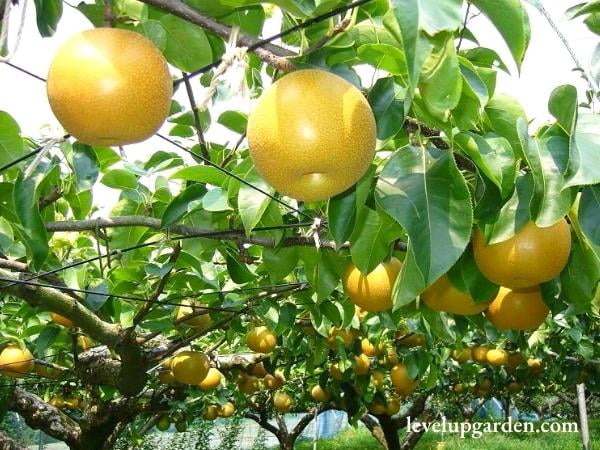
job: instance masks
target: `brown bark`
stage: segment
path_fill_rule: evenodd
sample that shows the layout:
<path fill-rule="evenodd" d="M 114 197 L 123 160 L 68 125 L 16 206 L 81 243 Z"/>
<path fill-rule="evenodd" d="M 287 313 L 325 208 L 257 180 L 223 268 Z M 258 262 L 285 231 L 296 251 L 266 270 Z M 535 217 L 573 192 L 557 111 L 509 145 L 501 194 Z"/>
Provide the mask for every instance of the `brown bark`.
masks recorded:
<path fill-rule="evenodd" d="M 19 414 L 31 428 L 39 429 L 51 436 L 64 442 L 72 448 L 76 448 L 79 446 L 81 437 L 81 430 L 78 424 L 73 420 L 54 407 L 46 403 L 36 395 L 28 392 L 16 386 L 13 390 L 8 402 L 8 409 Z"/>
<path fill-rule="evenodd" d="M 1 431 L 0 432 L 0 450 L 27 450 L 28 447 L 17 442 Z"/>

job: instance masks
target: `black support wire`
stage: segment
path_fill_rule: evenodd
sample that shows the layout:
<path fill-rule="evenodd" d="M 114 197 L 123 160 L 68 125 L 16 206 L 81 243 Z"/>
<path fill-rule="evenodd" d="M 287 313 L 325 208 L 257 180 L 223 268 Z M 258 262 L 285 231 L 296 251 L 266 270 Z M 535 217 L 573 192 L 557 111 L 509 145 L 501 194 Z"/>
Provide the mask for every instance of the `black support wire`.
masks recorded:
<path fill-rule="evenodd" d="M 42 145 L 33 150 L 10 162 L 0 167 L 0 173 L 1 173 L 9 169 L 23 161 L 24 161 L 38 154 L 46 147 Z M 66 139 L 71 136 L 67 134 L 61 138 Z"/>

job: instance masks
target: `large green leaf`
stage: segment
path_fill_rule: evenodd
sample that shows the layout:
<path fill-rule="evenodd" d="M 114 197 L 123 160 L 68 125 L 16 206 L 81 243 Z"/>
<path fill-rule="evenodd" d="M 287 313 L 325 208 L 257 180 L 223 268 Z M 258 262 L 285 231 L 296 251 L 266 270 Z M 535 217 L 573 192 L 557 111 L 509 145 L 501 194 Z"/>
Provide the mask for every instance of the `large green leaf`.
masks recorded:
<path fill-rule="evenodd" d="M 526 115 L 524 110 L 517 100 L 507 95 L 501 94 L 496 94 L 488 103 L 485 108 L 486 115 L 492 130 L 501 136 L 507 139 L 519 157 L 520 145 L 519 135 L 517 129 L 517 123 L 519 118 L 526 119 Z"/>
<path fill-rule="evenodd" d="M 574 314 L 589 312 L 590 306 L 596 289 L 600 280 L 600 261 L 594 253 L 586 245 L 582 245 L 578 239 L 573 241 L 571 255 L 568 263 L 561 275 L 562 294 L 571 304 L 575 306 Z"/>
<path fill-rule="evenodd" d="M 373 111 L 376 120 L 377 128 L 377 138 L 384 140 L 396 135 L 402 128 L 405 116 L 404 104 L 403 100 L 404 96 L 404 90 L 398 86 L 393 78 L 382 78 L 377 81 L 368 94 L 368 99 Z"/>
<path fill-rule="evenodd" d="M 186 72 L 191 72 L 196 70 L 211 63 L 213 59 L 212 50 L 208 39 L 203 29 L 198 26 L 170 14 L 162 17 L 160 21 L 167 33 L 167 40 L 164 52 L 165 56 L 170 63 L 179 69 Z"/>
<path fill-rule="evenodd" d="M 378 69 L 384 70 L 392 75 L 405 77 L 407 73 L 406 59 L 404 53 L 398 47 L 388 44 L 374 43 L 370 43 L 359 46 L 357 50 L 357 56 L 364 62 Z"/>
<path fill-rule="evenodd" d="M 397 239 L 402 236 L 402 229 L 392 220 L 388 217 L 380 214 L 376 211 L 369 208 L 364 208 L 358 216 L 356 225 L 353 233 L 350 238 L 351 248 L 350 250 L 353 262 L 360 271 L 365 274 L 369 273 L 389 255 L 391 251 L 391 244 Z"/>
<path fill-rule="evenodd" d="M 504 39 L 511 52 L 517 66 L 520 69 L 522 63 L 531 37 L 531 33 L 528 15 L 521 0 L 472 0 L 471 3 L 475 6 L 491 20 Z"/>
<path fill-rule="evenodd" d="M 24 154 L 24 148 L 23 139 L 21 138 L 19 125 L 17 123 L 9 114 L 3 111 L 0 111 L 0 165 L 5 165 L 15 160 Z"/>
<path fill-rule="evenodd" d="M 271 198 L 259 192 L 246 184 L 241 184 L 238 195 L 238 210 L 246 233 L 249 234 L 260 220 L 271 202 Z M 266 183 L 260 176 L 253 165 L 248 172 L 243 176 L 244 180 L 270 194 L 274 193 L 273 188 Z"/>
<path fill-rule="evenodd" d="M 72 149 L 71 160 L 77 183 L 78 190 L 90 189 L 95 183 L 98 177 L 100 170 L 99 163 L 94 149 L 89 145 L 76 141 L 73 145 Z"/>
<path fill-rule="evenodd" d="M 512 149 L 507 140 L 501 137 L 491 134 L 484 136 L 469 132 L 464 132 L 455 136 L 455 141 L 472 160 L 483 173 L 499 188 L 502 198 L 506 198 L 513 191 L 516 174 L 516 160 Z"/>
<path fill-rule="evenodd" d="M 564 188 L 572 186 L 600 184 L 600 115 L 586 113 L 579 116 L 575 129 L 575 133 L 571 137 L 570 153 L 567 174 L 566 172 L 567 181 Z"/>
<path fill-rule="evenodd" d="M 483 231 L 488 243 L 492 244 L 506 240 L 515 235 L 530 219 L 530 206 L 534 191 L 534 183 L 532 173 L 518 175 L 515 185 L 516 186 L 512 196 L 502 207 L 498 213 L 488 217 L 479 224 Z"/>
<path fill-rule="evenodd" d="M 495 297 L 499 287 L 487 279 L 481 272 L 476 264 L 472 249 L 470 245 L 458 261 L 449 271 L 447 275 L 451 283 L 460 290 L 467 293 L 477 302 L 482 302 L 489 301 Z"/>
<path fill-rule="evenodd" d="M 379 205 L 408 232 L 410 247 L 395 289 L 395 301 L 396 307 L 409 303 L 435 280 L 453 266 L 465 249 L 470 239 L 473 217 L 470 194 L 466 182 L 457 167 L 451 152 L 431 148 L 427 149 L 408 146 L 402 149 L 389 159 L 381 172 L 376 190 L 376 198 Z"/>
<path fill-rule="evenodd" d="M 545 139 L 533 138 L 529 136 L 527 123 L 520 119 L 518 124 L 523 152 L 533 175 L 534 183 L 534 194 L 531 204 L 531 217 L 539 227 L 546 227 L 552 225 L 565 216 L 568 212 L 575 198 L 576 190 L 572 189 L 563 190 L 564 181 L 563 174 L 567 167 L 569 152 L 569 143 L 567 138 L 559 136 L 551 136 Z"/>
<path fill-rule="evenodd" d="M 170 178 L 175 179 L 180 179 L 209 184 L 223 188 L 227 180 L 226 174 L 214 167 L 205 165 L 197 165 L 195 166 L 185 167 L 175 172 Z"/>
<path fill-rule="evenodd" d="M 600 186 L 589 186 L 582 189 L 578 212 L 579 223 L 582 231 L 589 240 L 596 246 L 600 247 Z"/>
<path fill-rule="evenodd" d="M 571 85 L 563 85 L 554 89 L 550 97 L 548 107 L 550 113 L 556 118 L 559 125 L 569 136 L 572 135 L 577 121 L 578 110 L 577 91 L 575 87 Z"/>
<path fill-rule="evenodd" d="M 23 179 L 20 175 L 15 184 L 13 193 L 15 209 L 22 227 L 25 244 L 28 248 L 31 254 L 32 260 L 31 267 L 35 270 L 39 269 L 45 261 L 49 253 L 48 238 L 47 232 L 39 211 L 38 204 L 39 199 L 36 190 L 36 181 L 32 178 Z"/>
<path fill-rule="evenodd" d="M 328 211 L 328 227 L 335 241 L 338 246 L 344 244 L 349 238 L 355 226 L 356 220 L 356 213 L 357 209 L 356 200 L 357 195 L 356 190 L 356 184 L 349 189 L 342 193 L 337 195 L 329 200 Z"/>
<path fill-rule="evenodd" d="M 163 227 L 167 227 L 174 224 L 187 214 L 189 212 L 200 205 L 203 198 L 207 191 L 204 185 L 198 184 L 194 184 L 181 192 L 178 196 L 174 198 L 163 213 L 161 225 Z"/>
<path fill-rule="evenodd" d="M 439 35 L 435 40 L 436 46 L 429 57 L 424 64 L 419 85 L 419 91 L 423 100 L 425 105 L 431 114 L 443 120 L 448 111 L 454 109 L 458 104 L 461 96 L 462 88 L 462 78 L 454 43 L 454 33 L 444 33 Z"/>
<path fill-rule="evenodd" d="M 50 37 L 55 33 L 58 23 L 62 15 L 63 8 L 63 4 L 62 0 L 34 0 L 36 11 L 37 25 L 40 35 L 44 37 Z"/>
<path fill-rule="evenodd" d="M 134 189 L 138 186 L 137 178 L 135 174 L 125 169 L 115 169 L 107 171 L 101 180 L 101 183 L 109 187 L 117 189 Z"/>

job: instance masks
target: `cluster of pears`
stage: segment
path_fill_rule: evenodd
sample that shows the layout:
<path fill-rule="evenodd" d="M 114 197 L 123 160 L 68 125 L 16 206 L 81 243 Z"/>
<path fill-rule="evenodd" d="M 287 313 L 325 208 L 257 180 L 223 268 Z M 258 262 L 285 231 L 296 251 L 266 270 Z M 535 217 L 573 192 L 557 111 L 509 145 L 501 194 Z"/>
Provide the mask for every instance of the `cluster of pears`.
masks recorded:
<path fill-rule="evenodd" d="M 395 406 L 400 404 L 397 396 L 408 397 L 413 393 L 419 383 L 409 375 L 407 367 L 399 359 L 394 346 L 380 342 L 375 345 L 366 336 L 360 340 L 360 354 L 353 356 L 351 380 L 357 376 L 370 376 L 371 383 L 378 392 L 384 390 L 386 377 L 388 376 L 397 395 L 387 399 L 379 395 L 371 406 L 373 414 L 380 414 L 387 413 L 393 416 L 397 411 Z M 359 337 L 358 331 L 354 329 L 344 329 L 333 327 L 329 330 L 328 346 L 334 350 L 339 342 L 347 349 L 351 348 Z M 312 398 L 318 402 L 327 402 L 331 400 L 331 395 L 325 387 L 316 384 L 311 391 Z M 396 340 L 398 344 L 407 347 L 424 345 L 420 338 L 414 339 L 400 332 Z M 342 371 L 340 362 L 333 362 L 329 368 L 329 376 L 336 381 L 344 380 L 346 373 Z M 374 367 L 373 362 L 378 362 L 381 367 Z M 388 367 L 386 371 L 382 366 Z"/>
<path fill-rule="evenodd" d="M 564 218 L 551 226 L 542 228 L 530 221 L 510 239 L 495 244 L 486 244 L 483 233 L 477 229 L 473 238 L 473 250 L 476 264 L 486 278 L 500 286 L 498 293 L 487 301 L 477 302 L 467 293 L 462 291 L 453 285 L 445 273 L 421 294 L 421 299 L 430 309 L 461 315 L 474 315 L 485 311 L 488 318 L 498 330 L 533 330 L 538 328 L 548 315 L 549 309 L 543 301 L 539 285 L 556 277 L 567 264 L 571 247 L 570 227 Z M 364 274 L 353 264 L 349 265 L 343 277 L 344 287 L 351 301 L 364 310 L 376 312 L 392 309 L 392 290 L 402 266 L 399 260 L 393 257 L 389 261 L 381 263 L 370 274 Z"/>

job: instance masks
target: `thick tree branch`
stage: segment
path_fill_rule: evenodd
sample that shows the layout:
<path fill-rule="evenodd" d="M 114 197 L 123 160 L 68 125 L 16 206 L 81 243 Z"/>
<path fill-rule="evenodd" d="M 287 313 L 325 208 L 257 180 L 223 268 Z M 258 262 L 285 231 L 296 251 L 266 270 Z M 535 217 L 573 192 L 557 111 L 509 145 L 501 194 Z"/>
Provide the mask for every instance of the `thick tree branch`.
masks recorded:
<path fill-rule="evenodd" d="M 214 33 L 224 39 L 229 39 L 232 29 L 202 14 L 196 10 L 182 2 L 175 0 L 141 0 L 142 2 L 168 12 L 189 22 L 198 25 L 208 31 Z M 295 53 L 277 45 L 267 44 L 254 50 L 254 52 L 261 60 L 278 69 L 287 72 L 294 69 L 292 63 L 286 58 L 296 56 Z M 240 33 L 238 40 L 238 45 L 248 47 L 258 44 L 260 39 Z"/>
<path fill-rule="evenodd" d="M 59 314 L 71 320 L 78 326 L 85 330 L 88 335 L 94 339 L 110 347 L 114 347 L 119 341 L 119 326 L 105 322 L 82 304 L 76 301 L 66 294 L 56 289 L 18 283 L 6 288 L 0 285 L 0 289 L 24 300 L 33 307 L 39 307 Z M 20 280 L 15 274 L 6 270 L 0 269 L 0 279 L 11 282 Z"/>
<path fill-rule="evenodd" d="M 266 430 L 270 432 L 278 438 L 280 432 L 278 428 L 270 423 L 265 415 L 259 415 L 248 411 L 244 412 L 244 417 L 245 417 L 254 421 Z"/>
<path fill-rule="evenodd" d="M 118 325 L 109 323 L 102 320 L 86 307 L 59 290 L 52 288 L 19 283 L 4 288 L 5 291 L 24 300 L 33 307 L 38 307 L 55 312 L 67 318 L 81 328 L 92 338 L 114 350 L 118 353 L 122 361 L 121 370 L 117 379 L 119 390 L 125 394 L 133 395 L 139 392 L 145 384 L 146 376 L 146 368 L 142 350 L 136 341 L 136 337 L 132 335 L 130 330 L 124 330 Z M 0 269 L 0 279 L 11 282 L 20 280 L 11 272 Z"/>
<path fill-rule="evenodd" d="M 381 444 L 383 448 L 387 450 L 388 448 L 387 442 L 382 428 L 378 421 L 372 416 L 368 414 L 366 414 L 360 419 L 362 423 L 363 422 L 374 438 Z"/>
<path fill-rule="evenodd" d="M 18 387 L 15 387 L 8 402 L 8 409 L 17 413 L 24 418 L 26 422 L 30 427 L 43 430 L 47 434 L 66 443 L 70 446 L 76 447 L 80 444 L 81 430 L 78 424 L 73 420 L 54 407 L 44 402 L 41 398 Z"/>
<path fill-rule="evenodd" d="M 30 270 L 29 266 L 25 263 L 19 261 L 11 260 L 6 258 L 0 257 L 0 268 L 7 269 L 17 272 L 27 273 L 33 275 L 38 275 Z M 39 278 L 43 280 L 52 284 L 57 285 L 63 287 L 67 287 L 63 280 L 53 275 L 44 275 Z M 66 291 L 65 293 L 77 300 L 81 301 L 83 299 L 75 293 L 71 291 Z"/>

